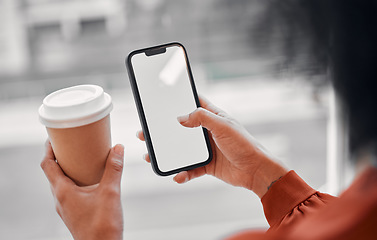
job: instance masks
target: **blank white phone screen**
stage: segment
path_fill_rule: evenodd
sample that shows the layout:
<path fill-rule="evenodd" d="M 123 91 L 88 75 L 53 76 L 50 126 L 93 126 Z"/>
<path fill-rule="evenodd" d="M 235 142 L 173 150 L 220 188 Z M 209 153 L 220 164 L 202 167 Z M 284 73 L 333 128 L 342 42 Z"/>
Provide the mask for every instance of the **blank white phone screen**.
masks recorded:
<path fill-rule="evenodd" d="M 209 159 L 209 154 L 202 128 L 188 128 L 184 127 L 177 121 L 177 117 L 188 114 L 197 109 L 190 81 L 183 48 L 174 45 L 166 48 L 166 52 L 154 55 L 148 56 L 144 53 L 134 55 L 131 60 L 140 97 L 155 154 L 158 167 L 161 171 L 165 172 L 203 162 Z"/>

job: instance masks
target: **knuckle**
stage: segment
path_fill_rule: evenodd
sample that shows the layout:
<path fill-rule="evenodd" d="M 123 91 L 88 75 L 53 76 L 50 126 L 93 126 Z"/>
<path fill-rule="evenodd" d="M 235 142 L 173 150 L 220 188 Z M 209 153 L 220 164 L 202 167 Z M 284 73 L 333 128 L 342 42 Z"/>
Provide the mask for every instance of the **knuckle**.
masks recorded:
<path fill-rule="evenodd" d="M 62 205 L 66 200 L 69 190 L 66 184 L 59 182 L 56 186 L 54 190 L 54 194 L 56 199 L 58 203 Z"/>
<path fill-rule="evenodd" d="M 198 108 L 197 111 L 197 118 L 201 125 L 204 123 L 207 123 L 210 119 L 211 118 L 210 113 L 206 110 L 202 108 Z"/>
<path fill-rule="evenodd" d="M 40 164 L 40 168 L 41 167 L 43 171 L 46 171 L 48 167 L 49 163 L 48 159 L 45 157 Z"/>
<path fill-rule="evenodd" d="M 41 166 L 42 170 L 45 170 L 46 168 L 46 161 L 44 158 L 40 164 L 40 168 Z"/>
<path fill-rule="evenodd" d="M 60 205 L 63 205 L 66 200 L 66 194 L 61 191 L 57 191 L 55 194 L 56 200 Z"/>
<path fill-rule="evenodd" d="M 107 187 L 103 189 L 103 193 L 106 198 L 110 199 L 114 199 L 120 197 L 120 191 L 118 186 L 113 185 L 111 186 L 107 186 Z"/>
<path fill-rule="evenodd" d="M 122 172 L 123 168 L 123 161 L 121 159 L 113 158 L 111 161 L 111 166 L 114 170 L 118 172 Z"/>
<path fill-rule="evenodd" d="M 203 114 L 207 111 L 203 108 L 201 107 L 199 107 L 193 112 L 197 112 L 199 114 Z"/>
<path fill-rule="evenodd" d="M 207 111 L 200 107 L 196 109 L 193 113 L 193 115 L 196 115 L 199 119 L 203 119 L 201 118 L 206 117 Z"/>

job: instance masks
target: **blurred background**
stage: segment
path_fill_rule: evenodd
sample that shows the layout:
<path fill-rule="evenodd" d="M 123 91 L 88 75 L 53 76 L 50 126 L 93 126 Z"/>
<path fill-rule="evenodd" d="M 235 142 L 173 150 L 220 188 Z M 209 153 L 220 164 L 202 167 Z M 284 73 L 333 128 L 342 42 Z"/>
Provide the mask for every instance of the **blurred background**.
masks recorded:
<path fill-rule="evenodd" d="M 0 0 L 0 239 L 71 239 L 70 234 L 55 211 L 54 203 L 48 182 L 39 166 L 44 154 L 44 142 L 48 138 L 45 130 L 38 120 L 38 108 L 46 95 L 61 88 L 87 83 L 100 85 L 113 97 L 114 107 L 111 117 L 113 143 L 125 144 L 125 165 L 122 186 L 122 198 L 125 222 L 125 239 L 196 239 L 220 239 L 237 231 L 248 228 L 260 229 L 268 227 L 260 201 L 252 192 L 228 185 L 210 176 L 206 176 L 183 185 L 178 185 L 169 177 L 159 177 L 154 174 L 150 165 L 143 161 L 142 156 L 146 151 L 144 143 L 138 141 L 135 135 L 140 127 L 124 63 L 127 54 L 136 49 L 174 41 L 181 42 L 187 49 L 198 92 L 237 119 L 258 139 L 289 168 L 293 169 L 313 187 L 328 192 L 337 193 L 339 184 L 328 171 L 337 167 L 334 157 L 336 145 L 330 143 L 336 138 L 336 102 L 331 90 L 326 84 L 324 74 L 305 74 L 306 69 L 297 72 L 284 64 L 284 54 L 272 47 L 264 50 L 253 40 L 258 39 L 258 20 L 266 7 L 264 1 L 248 0 L 78 0 Z M 270 38 L 278 44 L 280 37 L 274 35 Z"/>

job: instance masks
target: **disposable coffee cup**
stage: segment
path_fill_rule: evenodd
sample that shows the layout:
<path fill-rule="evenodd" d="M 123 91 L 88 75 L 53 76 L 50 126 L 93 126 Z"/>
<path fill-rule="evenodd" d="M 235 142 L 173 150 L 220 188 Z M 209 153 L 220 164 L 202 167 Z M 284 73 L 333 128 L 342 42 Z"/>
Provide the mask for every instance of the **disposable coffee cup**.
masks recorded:
<path fill-rule="evenodd" d="M 85 186 L 99 183 L 103 174 L 107 157 L 111 148 L 110 113 L 113 107 L 111 98 L 100 86 L 92 85 L 78 85 L 53 92 L 44 98 L 43 103 L 39 109 L 39 118 L 41 123 L 46 127 L 49 137 L 57 162 L 66 175 L 80 186 Z"/>

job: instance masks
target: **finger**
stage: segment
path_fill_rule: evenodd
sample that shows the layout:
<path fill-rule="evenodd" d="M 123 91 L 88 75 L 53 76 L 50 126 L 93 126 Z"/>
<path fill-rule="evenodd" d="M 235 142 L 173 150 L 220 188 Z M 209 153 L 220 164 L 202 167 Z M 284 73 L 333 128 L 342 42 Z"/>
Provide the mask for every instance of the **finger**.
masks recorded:
<path fill-rule="evenodd" d="M 187 115 L 183 116 L 181 116 L 177 118 L 181 125 L 185 126 L 186 127 L 196 127 L 201 126 L 207 129 L 214 135 L 216 135 L 217 131 L 221 131 L 223 127 L 227 126 L 226 125 L 223 118 L 205 109 L 200 107 L 201 108 L 198 108 L 193 112 Z"/>
<path fill-rule="evenodd" d="M 149 154 L 147 153 L 143 155 L 143 159 L 147 162 L 150 163 L 151 162 L 150 159 Z"/>
<path fill-rule="evenodd" d="M 142 130 L 139 130 L 139 132 L 138 130 L 136 134 L 137 138 L 138 138 L 142 141 L 145 141 L 145 138 Z"/>
<path fill-rule="evenodd" d="M 186 183 L 187 182 L 191 180 L 202 176 L 206 174 L 206 172 L 205 167 L 202 167 L 187 171 L 183 171 L 177 174 L 173 179 L 176 182 L 180 184 Z"/>
<path fill-rule="evenodd" d="M 47 139 L 45 143 L 45 157 L 49 157 L 47 158 L 55 160 L 56 158 L 54 152 L 53 152 L 51 143 L 49 139 Z"/>
<path fill-rule="evenodd" d="M 145 141 L 144 135 L 142 130 L 138 130 L 140 131 L 137 131 L 136 135 L 141 141 Z M 147 153 L 143 155 L 143 159 L 149 163 L 150 163 L 150 159 L 148 154 Z"/>
<path fill-rule="evenodd" d="M 106 164 L 105 169 L 100 185 L 105 186 L 111 186 L 115 187 L 120 190 L 120 184 L 123 168 L 124 148 L 122 145 L 118 144 L 110 150 L 109 156 L 108 156 Z"/>
<path fill-rule="evenodd" d="M 217 114 L 221 113 L 225 112 L 213 104 L 207 99 L 204 96 L 200 95 L 199 94 L 199 99 L 201 107 L 202 107 L 217 115 Z"/>
<path fill-rule="evenodd" d="M 68 179 L 65 175 L 60 167 L 56 162 L 55 160 L 55 156 L 53 152 L 52 147 L 49 141 L 47 142 L 46 143 L 46 152 L 45 156 L 40 165 L 46 176 L 53 188 L 55 188 L 57 184 L 60 180 L 67 179 Z"/>

